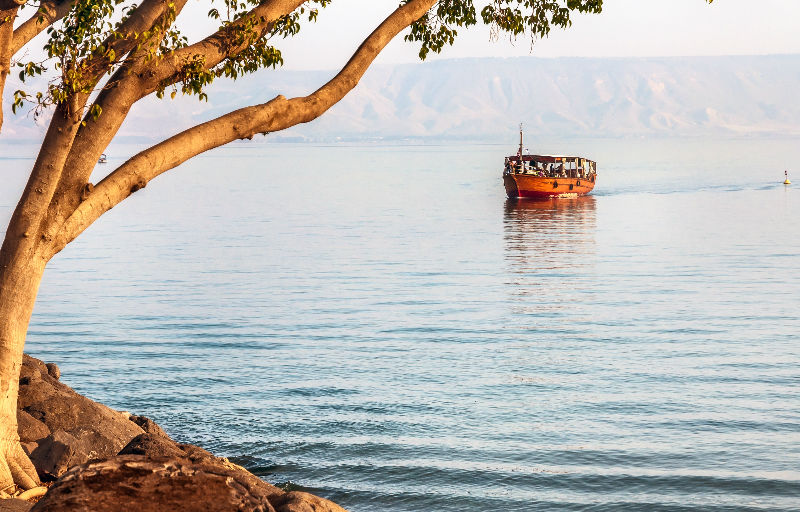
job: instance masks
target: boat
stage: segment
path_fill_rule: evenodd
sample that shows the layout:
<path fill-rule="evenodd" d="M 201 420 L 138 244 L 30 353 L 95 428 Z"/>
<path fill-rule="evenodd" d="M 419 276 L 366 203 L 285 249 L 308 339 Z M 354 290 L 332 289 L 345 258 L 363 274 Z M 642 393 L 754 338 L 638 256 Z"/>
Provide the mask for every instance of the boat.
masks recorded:
<path fill-rule="evenodd" d="M 102 153 L 98 160 L 98 163 L 107 163 L 107 157 L 105 153 Z"/>
<path fill-rule="evenodd" d="M 566 198 L 583 196 L 592 191 L 597 180 L 596 162 L 582 157 L 557 155 L 545 155 L 523 154 L 523 132 L 520 126 L 520 143 L 518 153 L 505 158 L 503 176 L 504 185 L 508 197 L 512 199 L 521 198 Z"/>

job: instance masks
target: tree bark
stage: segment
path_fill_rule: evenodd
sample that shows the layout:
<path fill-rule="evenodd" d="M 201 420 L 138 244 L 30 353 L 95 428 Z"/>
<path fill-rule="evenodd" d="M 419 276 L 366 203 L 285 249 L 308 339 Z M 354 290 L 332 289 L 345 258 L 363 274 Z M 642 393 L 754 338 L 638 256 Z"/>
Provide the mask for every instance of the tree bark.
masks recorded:
<path fill-rule="evenodd" d="M 0 489 L 15 484 L 27 490 L 40 484 L 34 467 L 20 445 L 16 415 L 20 373 L 25 339 L 29 322 L 46 261 L 29 248 L 25 238 L 16 240 L 7 238 L 0 252 Z"/>
<path fill-rule="evenodd" d="M 13 54 L 12 48 L 13 36 L 13 25 L 20 3 L 25 3 L 12 0 L 0 0 L 0 129 L 2 128 L 3 120 L 2 97 L 4 89 L 6 78 L 10 71 L 10 61 Z"/>
<path fill-rule="evenodd" d="M 62 104 L 57 108 L 26 187 L 9 223 L 0 252 L 0 490 L 14 484 L 26 489 L 37 486 L 39 482 L 35 469 L 20 445 L 17 428 L 16 411 L 23 350 L 28 326 L 44 269 L 52 253 L 49 237 L 43 236 L 42 222 L 56 187 L 61 170 L 80 119 L 70 105 Z"/>
<path fill-rule="evenodd" d="M 43 0 L 40 5 L 36 13 L 16 28 L 13 32 L 13 39 L 11 47 L 11 51 L 12 55 L 17 53 L 24 46 L 37 35 L 62 18 L 68 13 L 74 2 L 67 0 Z"/>

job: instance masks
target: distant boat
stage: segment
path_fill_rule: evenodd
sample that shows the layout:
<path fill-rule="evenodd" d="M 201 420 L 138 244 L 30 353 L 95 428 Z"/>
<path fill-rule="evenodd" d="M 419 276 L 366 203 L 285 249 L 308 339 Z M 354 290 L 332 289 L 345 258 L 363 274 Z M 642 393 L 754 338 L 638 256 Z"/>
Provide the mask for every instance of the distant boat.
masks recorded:
<path fill-rule="evenodd" d="M 107 163 L 107 155 L 104 153 L 103 152 L 98 160 L 98 163 Z"/>
<path fill-rule="evenodd" d="M 582 196 L 587 194 L 593 190 L 597 177 L 596 162 L 582 157 L 555 155 L 539 155 L 523 154 L 523 132 L 520 126 L 520 145 L 517 154 L 505 158 L 503 175 L 503 179 L 506 192 L 509 198 L 544 198 L 561 197 L 565 198 Z"/>

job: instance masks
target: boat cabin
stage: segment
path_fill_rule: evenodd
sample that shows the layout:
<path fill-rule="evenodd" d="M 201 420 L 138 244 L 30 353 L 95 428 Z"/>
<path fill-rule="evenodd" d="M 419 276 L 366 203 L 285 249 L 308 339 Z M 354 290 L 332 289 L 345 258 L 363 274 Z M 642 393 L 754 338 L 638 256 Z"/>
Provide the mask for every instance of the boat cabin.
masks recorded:
<path fill-rule="evenodd" d="M 596 162 L 584 158 L 555 155 L 513 155 L 505 158 L 504 174 L 524 174 L 541 177 L 552 178 L 571 178 L 592 180 L 596 174 Z"/>

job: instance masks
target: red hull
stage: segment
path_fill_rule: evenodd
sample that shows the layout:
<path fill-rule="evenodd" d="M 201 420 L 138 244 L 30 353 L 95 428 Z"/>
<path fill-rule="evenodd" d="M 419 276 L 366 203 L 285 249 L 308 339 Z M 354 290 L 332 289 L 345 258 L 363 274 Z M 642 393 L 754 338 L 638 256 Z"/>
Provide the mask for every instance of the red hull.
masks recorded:
<path fill-rule="evenodd" d="M 592 191 L 595 185 L 594 176 L 590 179 L 570 178 L 552 178 L 513 173 L 504 175 L 504 184 L 508 198 L 541 198 L 564 197 L 576 197 L 585 195 Z"/>

